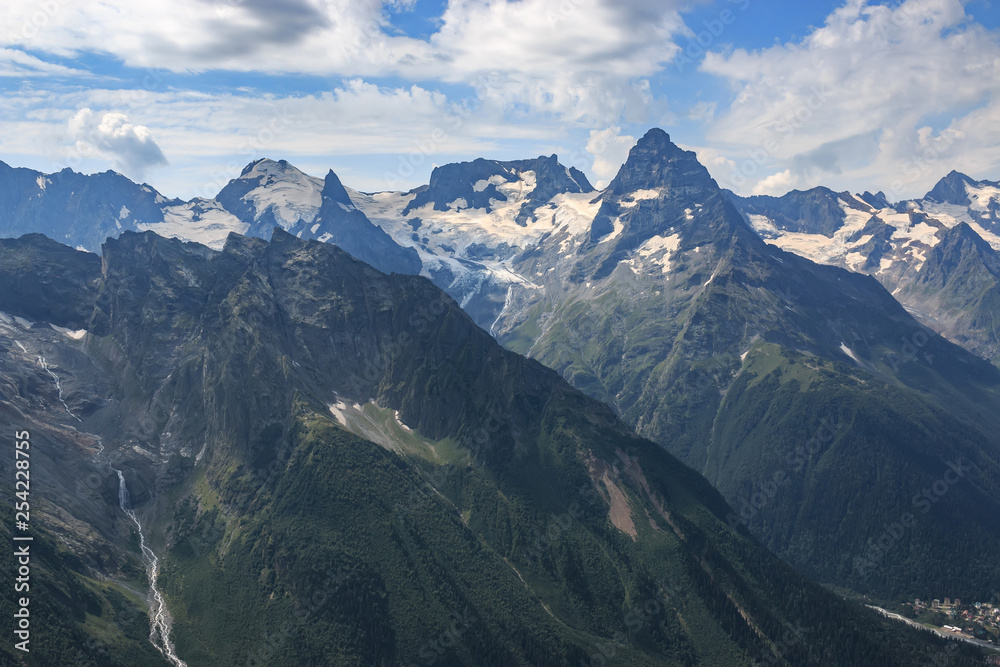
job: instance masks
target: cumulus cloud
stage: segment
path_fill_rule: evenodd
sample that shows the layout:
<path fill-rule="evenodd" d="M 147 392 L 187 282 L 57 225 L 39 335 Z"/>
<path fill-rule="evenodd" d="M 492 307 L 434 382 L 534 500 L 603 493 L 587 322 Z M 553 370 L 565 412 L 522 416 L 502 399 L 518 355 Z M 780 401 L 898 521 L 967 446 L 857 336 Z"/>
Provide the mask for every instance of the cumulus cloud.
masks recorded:
<path fill-rule="evenodd" d="M 87 158 L 97 155 L 111 160 L 115 168 L 133 178 L 142 179 L 149 168 L 168 164 L 166 158 L 147 127 L 130 123 L 126 115 L 119 112 L 107 112 L 98 116 L 89 108 L 82 108 L 68 121 L 68 134 L 74 142 L 73 150 L 76 155 Z"/>
<path fill-rule="evenodd" d="M 621 127 L 610 127 L 603 130 L 592 130 L 585 150 L 595 157 L 591 170 L 597 178 L 596 187 L 603 188 L 612 180 L 626 160 L 630 150 L 636 142 L 634 137 L 620 134 Z"/>
<path fill-rule="evenodd" d="M 780 196 L 792 190 L 795 183 L 795 179 L 790 170 L 786 170 L 773 174 L 761 180 L 753 187 L 753 195 L 769 195 Z"/>
<path fill-rule="evenodd" d="M 606 0 L 518 0 L 487 0 L 483 2 L 452 0 L 442 18 L 442 27 L 430 40 L 439 61 L 418 64 L 416 68 L 449 80 L 474 81 L 486 98 L 558 113 L 563 119 L 604 124 L 624 115 L 641 116 L 652 98 L 645 78 L 657 73 L 679 50 L 672 37 L 685 28 L 675 2 L 645 3 L 619 3 Z"/>
<path fill-rule="evenodd" d="M 831 181 L 844 187 L 866 182 L 901 197 L 918 194 L 964 157 L 964 149 L 975 150 L 959 141 L 959 133 L 990 135 L 989 111 L 1000 97 L 1000 45 L 996 36 L 970 20 L 960 0 L 907 0 L 896 6 L 872 5 L 860 0 L 849 0 L 801 42 L 784 44 L 753 52 L 739 49 L 726 53 L 708 53 L 701 70 L 730 80 L 735 95 L 731 106 L 712 125 L 707 138 L 713 143 L 730 146 L 741 170 L 734 179 L 746 190 L 775 170 L 791 169 L 791 176 L 782 178 L 802 186 Z M 772 188 L 779 183 L 774 175 L 760 187 Z M 918 169 L 909 163 L 925 155 Z M 1000 157 L 995 157 L 993 167 L 1000 167 Z"/>
<path fill-rule="evenodd" d="M 0 45 L 10 44 L 59 55 L 93 52 L 107 53 L 134 67 L 160 67 L 176 71 L 229 70 L 356 77 L 398 76 L 411 81 L 437 80 L 473 86 L 484 103 L 509 111 L 523 107 L 557 115 L 566 122 L 613 123 L 619 116 L 644 117 L 651 98 L 646 78 L 659 71 L 678 52 L 672 36 L 686 29 L 677 10 L 679 0 L 651 3 L 595 0 L 450 0 L 441 18 L 439 30 L 427 39 L 411 38 L 392 27 L 391 12 L 412 8 L 413 0 L 177 0 L 134 3 L 129 0 L 103 0 L 97 3 L 53 4 L 54 10 L 32 30 L 0 34 Z M 28 3 L 6 3 L 0 7 L 0 25 L 23 25 L 39 12 Z"/>

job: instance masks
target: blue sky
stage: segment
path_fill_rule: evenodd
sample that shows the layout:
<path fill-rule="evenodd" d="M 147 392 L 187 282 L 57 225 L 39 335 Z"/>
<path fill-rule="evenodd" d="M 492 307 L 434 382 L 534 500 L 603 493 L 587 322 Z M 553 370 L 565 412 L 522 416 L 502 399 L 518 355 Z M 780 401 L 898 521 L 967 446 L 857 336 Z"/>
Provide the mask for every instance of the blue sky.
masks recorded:
<path fill-rule="evenodd" d="M 113 169 L 154 186 L 169 197 L 212 196 L 255 157 L 283 158 L 315 176 L 333 168 L 347 185 L 363 190 L 406 189 L 426 182 L 433 165 L 479 157 L 510 159 L 555 153 L 600 185 L 613 177 L 635 139 L 652 126 L 663 127 L 678 144 L 696 151 L 718 182 L 743 194 L 776 194 L 823 184 L 838 190 L 883 190 L 894 200 L 921 195 L 953 167 L 978 178 L 1000 179 L 1000 9 L 983 0 L 907 0 L 903 2 L 744 0 L 280 0 L 160 0 L 137 7 L 125 0 L 34 0 L 0 9 L 0 161 L 50 172 L 67 167 L 86 172 Z"/>

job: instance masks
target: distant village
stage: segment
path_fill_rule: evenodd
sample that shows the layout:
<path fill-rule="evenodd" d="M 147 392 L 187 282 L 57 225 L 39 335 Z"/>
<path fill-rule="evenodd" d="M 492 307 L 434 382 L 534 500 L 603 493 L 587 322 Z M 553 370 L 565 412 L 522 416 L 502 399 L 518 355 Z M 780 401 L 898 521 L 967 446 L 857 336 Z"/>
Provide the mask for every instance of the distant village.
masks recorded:
<path fill-rule="evenodd" d="M 939 599 L 927 600 L 915 599 L 912 603 L 908 602 L 902 604 L 903 615 L 926 625 L 938 627 L 947 632 L 1000 645 L 1000 606 L 989 603 L 978 602 L 963 605 L 961 599 L 945 597 L 943 601 Z"/>

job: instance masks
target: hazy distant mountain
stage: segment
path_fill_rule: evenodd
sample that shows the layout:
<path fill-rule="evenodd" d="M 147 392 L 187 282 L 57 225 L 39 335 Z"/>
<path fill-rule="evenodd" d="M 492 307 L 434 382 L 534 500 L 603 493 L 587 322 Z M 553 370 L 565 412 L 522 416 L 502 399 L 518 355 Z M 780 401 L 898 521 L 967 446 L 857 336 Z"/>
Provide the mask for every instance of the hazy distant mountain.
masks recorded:
<path fill-rule="evenodd" d="M 136 184 L 120 174 L 109 171 L 88 176 L 66 169 L 54 174 L 44 174 L 30 169 L 14 168 L 0 162 L 0 237 L 17 237 L 27 233 L 41 233 L 73 247 L 96 249 L 109 236 L 117 235 L 123 230 L 135 230 L 140 223 L 163 222 L 165 208 L 178 204 L 177 200 L 169 201 L 149 186 Z"/>
<path fill-rule="evenodd" d="M 124 231 L 154 231 L 162 235 L 202 243 L 220 249 L 231 231 L 267 239 L 276 226 L 303 239 L 315 238 L 335 243 L 348 252 L 382 270 L 418 274 L 421 265 L 415 250 L 398 246 L 386 233 L 369 222 L 351 203 L 337 176 L 331 170 L 325 181 L 307 175 L 285 162 L 262 159 L 252 162 L 213 199 L 196 198 L 190 201 L 168 200 L 147 185 L 137 185 L 114 171 L 89 176 L 66 170 L 50 176 L 24 169 L 13 169 L 0 162 L 0 237 L 15 237 L 35 231 L 73 246 L 96 252 L 108 237 L 115 237 Z"/>
<path fill-rule="evenodd" d="M 824 188 L 789 193 L 781 197 L 740 197 L 730 193 L 731 198 L 757 232 L 770 243 L 817 261 L 873 275 L 929 327 L 986 359 L 996 360 L 1000 344 L 997 332 L 992 326 L 991 304 L 963 281 L 974 273 L 988 274 L 992 271 L 988 248 L 1000 250 L 1000 183 L 976 180 L 953 170 L 922 198 L 891 205 L 883 195 L 834 193 Z M 931 257 L 941 258 L 938 249 L 947 239 L 946 254 L 957 251 L 953 240 L 960 237 L 973 242 L 970 233 L 985 243 L 974 242 L 981 250 L 964 261 L 962 271 L 943 277 Z"/>

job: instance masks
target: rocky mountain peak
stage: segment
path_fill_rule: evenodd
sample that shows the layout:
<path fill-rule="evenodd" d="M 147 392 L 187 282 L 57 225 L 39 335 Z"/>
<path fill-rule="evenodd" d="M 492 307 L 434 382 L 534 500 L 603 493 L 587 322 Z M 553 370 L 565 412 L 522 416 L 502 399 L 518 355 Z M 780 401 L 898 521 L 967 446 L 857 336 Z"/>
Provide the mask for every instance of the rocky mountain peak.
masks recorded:
<path fill-rule="evenodd" d="M 661 188 L 671 188 L 702 189 L 707 187 L 718 188 L 708 171 L 698 160 L 694 152 L 684 150 L 672 142 L 668 134 L 660 128 L 652 128 L 644 135 L 629 152 L 628 158 L 607 188 L 606 193 L 615 196 L 623 196 L 637 191 Z"/>
<path fill-rule="evenodd" d="M 943 178 L 923 198 L 939 203 L 944 203 L 964 206 L 968 206 L 970 202 L 965 185 L 976 183 L 970 177 L 960 172 L 953 170 Z"/>
<path fill-rule="evenodd" d="M 465 209 L 481 209 L 489 213 L 501 208 L 511 208 L 511 217 L 518 226 L 525 226 L 534 220 L 536 210 L 558 194 L 589 192 L 595 190 L 584 174 L 575 168 L 561 165 L 556 154 L 529 159 L 501 161 L 478 158 L 470 162 L 453 163 L 435 167 L 427 187 L 419 190 L 414 198 L 403 211 L 405 215 L 428 204 L 433 204 L 433 210 L 442 211 Z"/>
<path fill-rule="evenodd" d="M 331 168 L 325 178 L 322 193 L 322 197 L 343 205 L 351 209 L 355 208 L 345 188 L 336 173 Z"/>
<path fill-rule="evenodd" d="M 928 265 L 937 264 L 944 266 L 959 264 L 964 258 L 973 256 L 977 258 L 976 263 L 980 264 L 995 276 L 1000 276 L 1000 257 L 990 245 L 965 222 L 961 222 L 952 228 L 944 230 L 941 234 L 940 241 L 933 250 L 928 260 Z"/>
<path fill-rule="evenodd" d="M 866 190 L 864 193 L 858 196 L 858 198 L 872 206 L 873 208 L 878 209 L 890 208 L 892 205 L 888 200 L 886 195 L 881 190 L 873 194 Z"/>
<path fill-rule="evenodd" d="M 602 196 L 603 202 L 590 227 L 588 256 L 576 265 L 571 279 L 604 278 L 636 253 L 644 256 L 656 248 L 675 248 L 670 252 L 680 256 L 703 246 L 711 246 L 712 251 L 702 254 L 696 263 L 705 264 L 716 250 L 722 251 L 739 238 L 751 246 L 762 247 L 762 243 L 692 151 L 687 151 L 674 144 L 663 130 L 655 128 L 645 134 L 630 151 L 628 158 Z"/>

